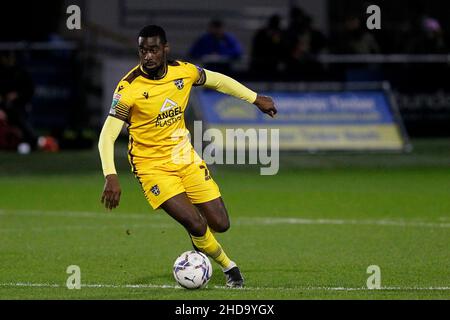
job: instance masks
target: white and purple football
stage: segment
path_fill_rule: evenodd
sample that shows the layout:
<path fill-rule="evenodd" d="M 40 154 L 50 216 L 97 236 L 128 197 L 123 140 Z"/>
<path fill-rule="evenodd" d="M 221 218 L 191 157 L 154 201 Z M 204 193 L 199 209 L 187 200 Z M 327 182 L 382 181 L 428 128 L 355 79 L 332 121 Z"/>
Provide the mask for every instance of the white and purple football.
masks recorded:
<path fill-rule="evenodd" d="M 173 274 L 175 279 L 179 285 L 185 288 L 190 289 L 197 289 L 204 288 L 209 281 L 212 275 L 212 267 L 208 257 L 204 254 L 200 252 L 194 251 L 186 251 L 179 256 L 175 261 L 173 268 Z"/>

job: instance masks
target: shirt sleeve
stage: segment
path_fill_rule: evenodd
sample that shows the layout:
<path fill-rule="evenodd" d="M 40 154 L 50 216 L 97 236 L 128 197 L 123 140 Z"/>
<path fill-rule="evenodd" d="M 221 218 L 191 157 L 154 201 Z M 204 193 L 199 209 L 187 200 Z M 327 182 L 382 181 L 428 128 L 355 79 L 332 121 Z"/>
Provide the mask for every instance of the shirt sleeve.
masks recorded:
<path fill-rule="evenodd" d="M 194 64 L 187 62 L 182 62 L 185 66 L 189 76 L 192 80 L 193 86 L 199 86 L 204 84 L 205 78 L 204 72 L 203 68 Z"/>
<path fill-rule="evenodd" d="M 133 97 L 131 91 L 131 87 L 129 83 L 125 81 L 121 81 L 117 86 L 114 92 L 113 96 L 110 110 L 109 115 L 116 118 L 120 119 L 120 120 L 128 122 L 129 116 L 130 111 L 133 104 Z"/>
<path fill-rule="evenodd" d="M 204 84 L 205 87 L 230 95 L 248 102 L 252 104 L 254 103 L 257 97 L 257 93 L 248 88 L 232 78 L 217 72 L 213 72 L 205 69 L 204 71 L 206 78 Z"/>
<path fill-rule="evenodd" d="M 200 86 L 204 84 L 206 80 L 206 77 L 204 69 L 202 67 L 195 65 L 193 65 L 195 69 L 193 72 L 194 72 L 194 78 L 193 85 L 196 86 Z"/>
<path fill-rule="evenodd" d="M 98 145 L 99 152 L 102 165 L 103 172 L 105 177 L 110 174 L 117 174 L 116 169 L 114 163 L 114 144 L 122 129 L 124 122 L 116 118 L 111 117 L 107 117 L 100 134 Z"/>

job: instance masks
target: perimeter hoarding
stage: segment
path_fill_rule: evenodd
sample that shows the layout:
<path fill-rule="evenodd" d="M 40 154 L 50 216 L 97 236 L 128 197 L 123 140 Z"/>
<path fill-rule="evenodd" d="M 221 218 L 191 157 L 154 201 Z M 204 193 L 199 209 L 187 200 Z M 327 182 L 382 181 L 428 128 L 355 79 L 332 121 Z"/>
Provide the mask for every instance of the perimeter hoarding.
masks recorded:
<path fill-rule="evenodd" d="M 260 112 L 255 106 L 235 98 L 211 90 L 203 90 L 199 93 L 198 100 L 203 120 L 207 128 L 216 128 L 224 132 L 228 129 L 240 128 L 244 129 L 253 128 L 279 129 L 280 141 L 280 150 L 386 150 L 399 151 L 404 149 L 407 143 L 407 138 L 400 119 L 386 90 L 323 91 L 319 92 L 290 92 L 266 91 L 259 94 L 272 96 L 279 112 L 274 119 Z"/>

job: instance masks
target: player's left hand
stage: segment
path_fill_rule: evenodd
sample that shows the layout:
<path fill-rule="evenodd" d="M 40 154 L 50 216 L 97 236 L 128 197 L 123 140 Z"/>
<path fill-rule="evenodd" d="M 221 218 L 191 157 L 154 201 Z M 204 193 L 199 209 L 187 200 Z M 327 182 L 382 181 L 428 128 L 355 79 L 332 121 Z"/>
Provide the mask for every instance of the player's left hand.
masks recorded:
<path fill-rule="evenodd" d="M 257 97 L 254 103 L 262 112 L 267 114 L 273 118 L 277 112 L 273 99 L 269 96 L 257 95 Z"/>

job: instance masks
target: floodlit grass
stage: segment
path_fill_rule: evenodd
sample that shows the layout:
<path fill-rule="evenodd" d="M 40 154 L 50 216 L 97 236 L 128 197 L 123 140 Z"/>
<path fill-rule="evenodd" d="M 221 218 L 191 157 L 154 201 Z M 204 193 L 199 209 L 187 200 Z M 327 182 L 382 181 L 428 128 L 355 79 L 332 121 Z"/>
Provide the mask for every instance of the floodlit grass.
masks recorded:
<path fill-rule="evenodd" d="M 212 168 L 214 178 L 220 187 L 231 218 L 231 230 L 217 237 L 231 258 L 239 264 L 246 279 L 246 288 L 242 290 L 223 289 L 224 279 L 218 266 L 214 265 L 213 277 L 206 289 L 193 291 L 177 288 L 172 275 L 172 265 L 178 254 L 192 247 L 184 229 L 159 210 L 154 212 L 146 202 L 139 185 L 129 171 L 124 157 L 118 158 L 123 194 L 119 209 L 108 213 L 99 202 L 103 182 L 96 151 L 37 154 L 23 157 L 13 154 L 0 154 L 0 299 L 450 299 L 450 150 L 448 140 L 443 140 L 426 149 L 428 143 L 421 141 L 411 154 L 353 155 L 349 154 L 293 155 L 283 156 L 279 174 L 272 176 L 260 176 L 258 168 L 253 166 L 243 168 L 219 167 Z M 69 290 L 65 287 L 68 265 L 78 265 L 81 269 L 82 290 Z M 371 264 L 381 267 L 381 290 L 367 290 L 367 270 Z"/>

